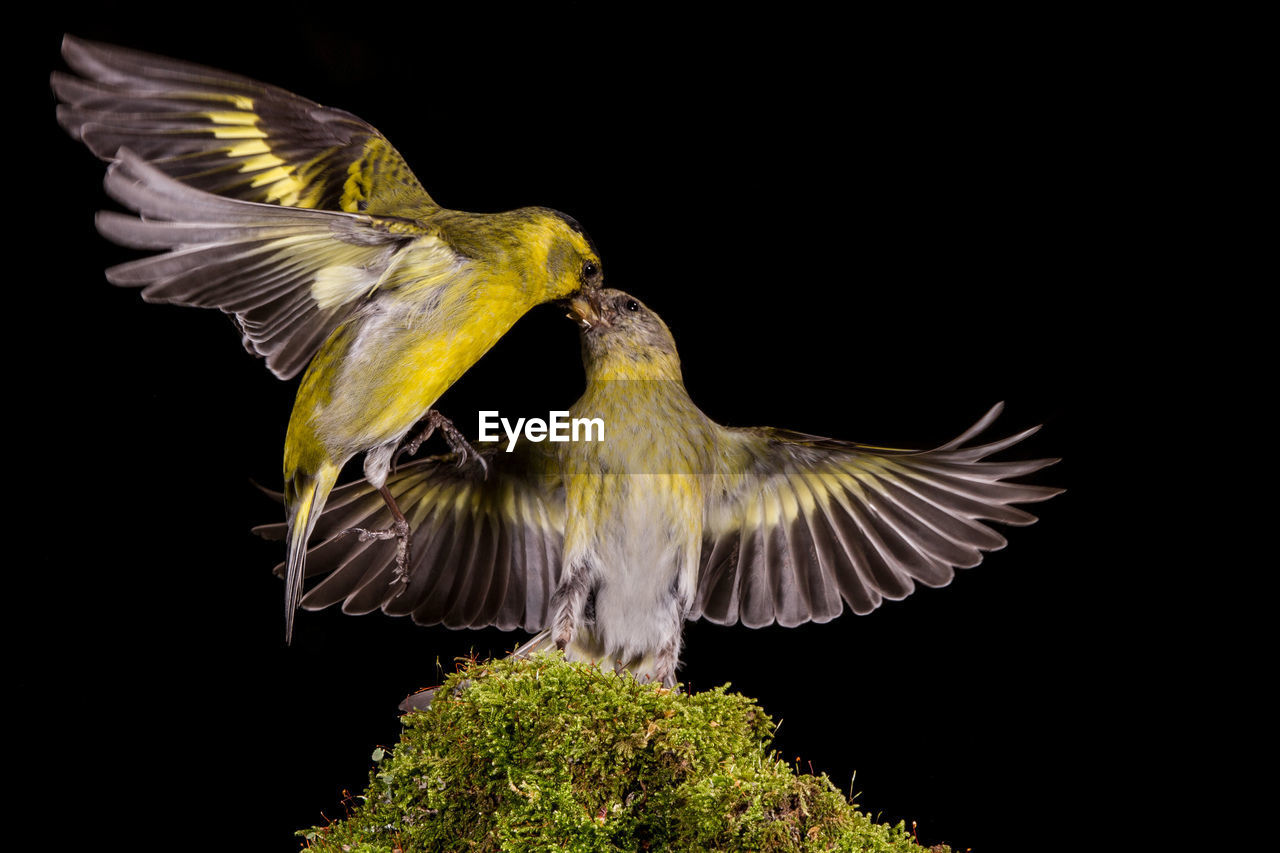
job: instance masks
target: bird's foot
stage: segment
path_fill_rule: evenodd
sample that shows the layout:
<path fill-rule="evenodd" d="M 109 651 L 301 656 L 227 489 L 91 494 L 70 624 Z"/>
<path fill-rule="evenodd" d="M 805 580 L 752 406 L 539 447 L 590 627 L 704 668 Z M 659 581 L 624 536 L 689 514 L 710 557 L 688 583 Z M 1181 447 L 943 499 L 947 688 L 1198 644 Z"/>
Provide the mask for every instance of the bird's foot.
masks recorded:
<path fill-rule="evenodd" d="M 381 541 L 395 538 L 397 542 L 396 564 L 392 574 L 391 586 L 400 586 L 393 597 L 399 597 L 408 587 L 410 580 L 410 565 L 411 559 L 409 525 L 406 520 L 395 520 L 389 528 L 371 529 L 353 527 L 343 531 L 343 535 L 357 533 L 359 541 Z"/>
<path fill-rule="evenodd" d="M 676 674 L 679 664 L 679 658 L 682 642 L 682 635 L 681 628 L 677 627 L 674 633 L 664 642 L 655 655 L 653 673 L 654 679 L 667 688 L 673 688 L 676 684 Z M 687 609 L 681 606 L 681 614 L 687 613 Z"/>
<path fill-rule="evenodd" d="M 557 650 L 564 652 L 573 639 L 574 627 L 572 619 L 560 619 L 553 633 L 552 637 L 557 649 Z"/>
<path fill-rule="evenodd" d="M 552 638 L 559 650 L 564 651 L 573 640 L 578 614 L 583 610 L 589 595 L 594 601 L 594 594 L 590 592 L 589 587 L 592 571 L 585 561 L 574 561 L 567 566 L 551 599 L 552 621 Z"/>
<path fill-rule="evenodd" d="M 436 409 L 430 409 L 424 420 L 426 426 L 417 436 L 403 444 L 396 455 L 397 465 L 400 457 L 405 454 L 412 455 L 438 430 L 442 433 L 452 451 L 459 456 L 458 464 L 460 467 L 470 462 L 478 463 L 487 476 L 487 463 L 483 457 L 454 425 L 450 419 L 442 415 Z"/>

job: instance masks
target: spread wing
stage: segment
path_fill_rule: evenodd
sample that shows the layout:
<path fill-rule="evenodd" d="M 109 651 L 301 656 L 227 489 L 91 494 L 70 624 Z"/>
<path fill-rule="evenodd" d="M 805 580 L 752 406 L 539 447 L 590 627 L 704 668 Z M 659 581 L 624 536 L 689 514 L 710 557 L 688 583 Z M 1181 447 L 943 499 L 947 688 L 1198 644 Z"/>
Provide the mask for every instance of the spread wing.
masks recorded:
<path fill-rule="evenodd" d="M 57 120 L 102 159 L 113 159 L 120 148 L 128 148 L 171 177 L 202 190 L 227 197 L 305 208 L 422 216 L 437 208 L 401 156 L 376 129 L 346 111 L 325 107 L 277 88 L 211 68 L 66 36 L 61 47 L 65 61 L 79 76 L 55 71 L 50 82 L 60 102 Z"/>
<path fill-rule="evenodd" d="M 109 268 L 107 278 L 116 285 L 140 287 L 145 300 L 219 309 L 234 318 L 248 351 L 265 359 L 271 371 L 284 380 L 298 374 L 332 331 L 375 293 L 408 284 L 426 291 L 446 284 L 469 267 L 433 228 L 412 220 L 332 211 L 310 210 L 225 198 L 198 190 L 172 179 L 125 148 L 108 170 L 105 185 L 110 195 L 143 218 L 112 212 L 99 213 L 97 224 L 104 236 L 122 245 L 166 252 Z"/>
<path fill-rule="evenodd" d="M 724 477 L 708 508 L 697 597 L 691 618 L 757 627 L 775 623 L 790 627 L 807 621 L 825 622 L 840 614 L 846 602 L 857 614 L 869 613 L 885 598 L 900 599 L 911 593 L 917 583 L 935 587 L 950 583 L 955 569 L 977 566 L 986 551 L 1002 548 L 1007 541 L 985 521 L 1024 526 L 1037 518 L 1012 504 L 1042 501 L 1060 493 L 1059 489 L 1007 482 L 1055 463 L 1056 458 L 994 463 L 985 458 L 1026 439 L 1037 427 L 989 444 L 964 446 L 989 426 L 1003 408 L 998 404 L 965 433 L 943 446 L 927 451 L 890 450 L 770 429 L 725 430 L 731 470 L 747 473 Z"/>
<path fill-rule="evenodd" d="M 381 495 L 363 480 L 333 490 L 317 523 L 306 563 L 306 576 L 326 576 L 302 597 L 301 607 L 314 611 L 340 603 L 345 613 L 364 614 L 379 609 L 392 616 L 410 615 L 418 624 L 460 628 L 494 626 L 507 630 L 540 631 L 549 621 L 550 600 L 559 578 L 565 516 L 564 490 L 554 457 L 543 444 L 521 442 L 511 454 L 492 448 L 480 450 L 488 465 L 488 474 L 475 462 L 459 467 L 455 455 L 433 457 L 406 465 L 388 479 L 387 484 L 410 526 L 412 539 L 408 584 L 403 586 L 395 580 L 395 540 L 362 540 L 348 528 L 385 529 L 394 521 Z M 257 528 L 264 537 L 283 538 L 284 524 Z M 284 563 L 276 567 L 276 574 L 283 575 Z"/>

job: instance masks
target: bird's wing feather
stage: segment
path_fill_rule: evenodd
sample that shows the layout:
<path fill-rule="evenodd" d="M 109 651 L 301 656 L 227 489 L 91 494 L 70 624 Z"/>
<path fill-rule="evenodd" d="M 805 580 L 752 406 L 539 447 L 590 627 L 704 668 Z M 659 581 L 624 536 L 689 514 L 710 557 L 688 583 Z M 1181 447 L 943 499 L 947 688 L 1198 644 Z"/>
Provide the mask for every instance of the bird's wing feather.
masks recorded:
<path fill-rule="evenodd" d="M 79 76 L 56 71 L 50 80 L 59 103 L 58 122 L 102 159 L 113 159 L 120 148 L 128 148 L 176 180 L 217 195 L 294 207 L 364 212 L 425 214 L 437 207 L 397 151 L 375 128 L 348 112 L 325 107 L 278 88 L 207 67 L 67 36 L 63 43 L 63 58 Z"/>
<path fill-rule="evenodd" d="M 986 445 L 964 446 L 996 418 L 1000 405 L 955 440 L 927 452 L 885 449 L 771 429 L 725 430 L 723 437 L 733 473 L 720 475 L 708 505 L 698 593 L 691 617 L 754 627 L 828 621 L 841 613 L 845 602 L 857 613 L 871 612 L 884 598 L 899 599 L 913 591 L 916 583 L 939 587 L 951 581 L 955 569 L 977 566 L 985 552 L 1003 547 L 1006 540 L 984 522 L 1025 525 L 1037 519 L 1013 504 L 1043 501 L 1062 490 L 1007 481 L 1054 464 L 1056 458 L 994 463 L 984 459 L 1028 437 L 1037 427 Z"/>
<path fill-rule="evenodd" d="M 125 148 L 108 169 L 105 185 L 111 195 L 142 218 L 110 211 L 98 214 L 98 228 L 108 239 L 133 248 L 168 251 L 109 268 L 107 278 L 116 285 L 140 287 L 146 301 L 216 308 L 234 317 L 248 351 L 265 359 L 272 372 L 286 380 L 301 371 L 333 329 L 376 293 L 401 286 L 427 289 L 448 283 L 467 269 L 467 262 L 434 229 L 410 220 L 333 211 L 307 210 L 219 197 L 175 181 Z"/>
<path fill-rule="evenodd" d="M 395 540 L 360 540 L 357 534 L 343 532 L 351 528 L 387 529 L 393 522 L 381 495 L 363 480 L 333 490 L 316 526 L 306 564 L 307 577 L 326 576 L 303 596 L 302 606 L 313 611 L 340 603 L 345 613 L 364 614 L 378 609 L 395 616 L 410 615 L 418 624 L 466 628 L 496 626 L 502 629 L 541 630 L 548 622 L 551 596 L 559 577 L 565 513 L 564 494 L 555 459 L 542 444 L 520 442 L 512 453 L 482 448 L 489 472 L 473 462 L 460 467 L 453 455 L 433 457 L 406 465 L 388 478 L 387 485 L 409 523 L 412 537 L 410 581 L 404 589 L 394 582 L 396 544 Z M 284 525 L 267 525 L 256 530 L 269 538 L 282 538 Z"/>

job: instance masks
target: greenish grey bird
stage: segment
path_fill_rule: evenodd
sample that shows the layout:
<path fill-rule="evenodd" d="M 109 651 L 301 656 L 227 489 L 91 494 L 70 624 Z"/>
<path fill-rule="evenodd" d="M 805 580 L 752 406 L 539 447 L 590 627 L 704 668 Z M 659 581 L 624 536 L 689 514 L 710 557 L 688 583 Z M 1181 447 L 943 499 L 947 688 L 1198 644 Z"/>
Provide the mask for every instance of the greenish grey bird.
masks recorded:
<path fill-rule="evenodd" d="M 409 526 L 384 484 L 399 449 L 414 449 L 431 430 L 442 426 L 456 448 L 466 443 L 431 406 L 532 307 L 601 286 L 600 257 L 574 219 L 545 207 L 528 207 L 503 213 L 476 214 L 442 208 L 430 197 L 401 156 L 376 129 L 351 114 L 227 72 L 67 36 L 62 55 L 78 75 L 53 73 L 60 123 L 99 156 L 110 161 L 105 184 L 109 194 L 137 215 L 101 212 L 96 223 L 103 236 L 123 245 L 160 253 L 108 269 L 109 282 L 142 289 L 143 300 L 218 309 L 233 317 L 245 347 L 282 380 L 303 372 L 283 448 L 287 525 L 286 640 L 290 640 L 302 586 L 307 542 L 343 465 L 364 453 L 364 475 L 389 506 L 388 525 L 359 531 L 366 538 L 396 539 L 398 566 L 411 561 Z M 428 428 L 414 440 L 409 433 L 425 419 Z"/>
<path fill-rule="evenodd" d="M 593 661 L 671 686 L 675 683 L 684 621 L 695 619 L 753 627 L 829 621 L 848 607 L 861 615 L 912 592 L 916 584 L 939 587 L 1007 542 L 987 521 L 1026 526 L 1037 519 L 1014 504 L 1044 501 L 1062 490 L 1008 481 L 1044 468 L 1057 459 L 992 462 L 986 458 L 1023 440 L 1039 427 L 987 444 L 969 445 L 1001 412 L 999 404 L 959 437 L 930 451 L 875 447 L 770 428 L 726 428 L 712 421 L 692 402 L 684 386 L 675 343 L 664 321 L 637 300 L 615 289 L 573 299 L 570 313 L 580 324 L 587 388 L 568 416 L 603 421 L 603 441 L 517 442 L 512 449 L 481 447 L 490 472 L 447 456 L 417 461 L 389 477 L 387 484 L 414 527 L 414 561 L 406 575 L 398 572 L 385 545 L 342 535 L 349 526 L 385 523 L 387 509 L 366 483 L 337 489 L 316 528 L 321 542 L 311 552 L 307 573 L 326 576 L 302 597 L 302 608 L 315 610 L 337 604 L 347 613 L 383 612 L 452 628 L 493 626 L 538 632 L 517 654 L 560 647 L 570 659 Z"/>

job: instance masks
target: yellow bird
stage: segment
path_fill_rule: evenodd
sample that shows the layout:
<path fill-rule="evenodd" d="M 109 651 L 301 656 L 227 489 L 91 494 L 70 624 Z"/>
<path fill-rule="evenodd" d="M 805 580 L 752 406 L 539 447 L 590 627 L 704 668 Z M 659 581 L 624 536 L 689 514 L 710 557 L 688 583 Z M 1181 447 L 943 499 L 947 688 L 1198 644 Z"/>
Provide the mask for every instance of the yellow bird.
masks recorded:
<path fill-rule="evenodd" d="M 394 148 L 376 129 L 350 114 L 226 72 L 69 37 L 63 41 L 63 57 L 77 74 L 53 73 L 60 123 L 99 156 L 112 161 L 105 180 L 108 193 L 138 216 L 101 212 L 96 223 L 102 234 L 121 245 L 164 252 L 111 268 L 106 275 L 113 284 L 141 288 L 144 300 L 216 308 L 233 317 L 247 348 L 283 380 L 303 373 L 283 449 L 287 527 L 286 639 L 291 639 L 309 535 L 344 464 L 362 452 L 366 479 L 386 499 L 391 519 L 385 528 L 361 530 L 363 537 L 398 538 L 400 562 L 410 558 L 408 528 L 385 484 L 393 458 L 421 419 L 429 430 L 442 426 L 457 449 L 460 436 L 430 407 L 533 306 L 601 286 L 600 257 L 578 224 L 566 214 L 537 206 L 489 215 L 446 210 L 435 203 Z"/>
<path fill-rule="evenodd" d="M 306 610 L 340 604 L 346 613 L 384 612 L 453 628 L 494 626 L 540 632 L 516 654 L 559 647 L 572 659 L 590 660 L 674 685 L 685 619 L 754 627 L 829 621 L 848 608 L 865 615 L 886 599 L 902 599 L 919 584 L 935 587 L 949 584 L 957 567 L 971 567 L 1006 542 L 985 520 L 1023 526 L 1037 519 L 1013 504 L 1047 500 L 1061 490 L 1007 481 L 1056 463 L 1056 459 L 992 462 L 986 458 L 1022 441 L 1039 427 L 988 444 L 969 445 L 1002 411 L 998 404 L 960 437 L 929 451 L 875 447 L 770 428 L 728 429 L 707 418 L 686 393 L 675 342 L 663 320 L 634 298 L 618 290 L 603 290 L 572 300 L 572 315 L 580 322 L 587 386 L 567 418 L 602 421 L 603 441 L 523 441 L 482 448 L 489 476 L 475 463 L 458 466 L 452 455 L 421 460 L 393 474 L 386 484 L 412 523 L 416 545 L 408 574 L 398 573 L 388 546 L 340 535 L 350 524 L 385 524 L 388 510 L 370 487 L 359 482 L 336 491 L 319 524 L 308 572 L 326 576 L 302 597 Z"/>

